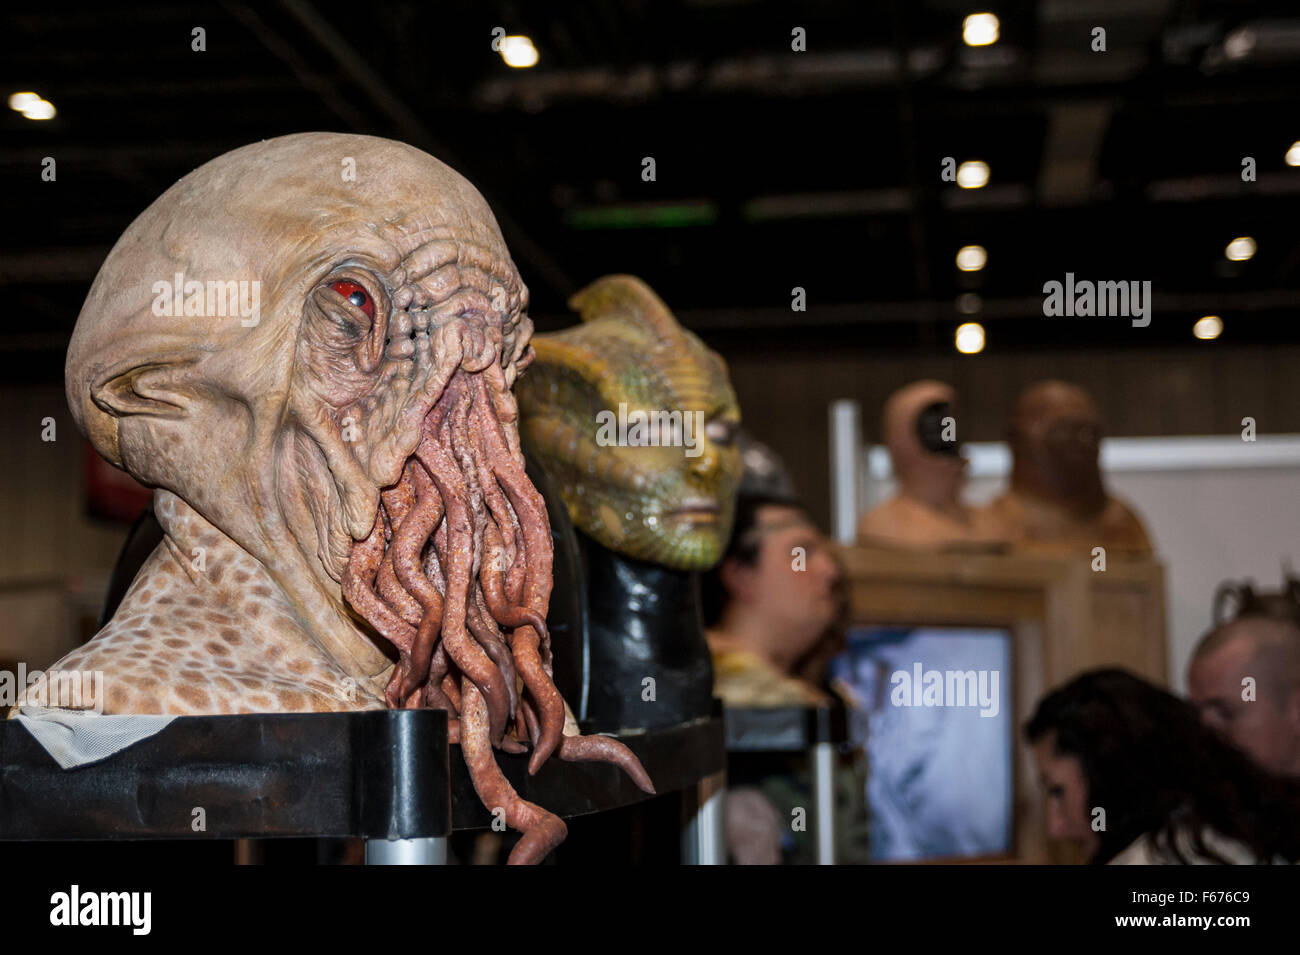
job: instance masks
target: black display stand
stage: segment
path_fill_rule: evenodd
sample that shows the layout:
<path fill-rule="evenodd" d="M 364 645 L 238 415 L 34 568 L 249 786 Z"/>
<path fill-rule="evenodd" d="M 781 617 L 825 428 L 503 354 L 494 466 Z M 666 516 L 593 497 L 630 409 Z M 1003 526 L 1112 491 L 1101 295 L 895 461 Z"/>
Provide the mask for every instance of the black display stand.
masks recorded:
<path fill-rule="evenodd" d="M 445 861 L 445 838 L 452 830 L 487 828 L 493 819 L 475 794 L 457 746 L 447 745 L 447 714 L 434 709 L 347 713 L 179 717 L 158 733 L 98 762 L 64 771 L 21 723 L 0 720 L 0 840 L 255 839 L 301 837 L 366 839 L 368 861 Z M 498 764 L 520 795 L 565 818 L 626 806 L 648 798 L 617 768 L 607 763 L 566 763 L 552 757 L 533 778 L 527 775 L 527 754 L 497 753 Z M 660 793 L 683 791 L 690 798 L 725 771 L 724 720 L 716 715 L 685 724 L 619 738 L 639 757 Z M 718 862 L 721 815 L 717 801 L 704 798 L 688 816 L 682 844 L 689 861 Z"/>
<path fill-rule="evenodd" d="M 794 706 L 776 707 L 738 707 L 726 706 L 725 711 L 726 747 L 729 752 L 790 752 L 805 751 L 820 743 L 838 744 L 848 741 L 846 716 L 842 706 L 807 707 Z"/>

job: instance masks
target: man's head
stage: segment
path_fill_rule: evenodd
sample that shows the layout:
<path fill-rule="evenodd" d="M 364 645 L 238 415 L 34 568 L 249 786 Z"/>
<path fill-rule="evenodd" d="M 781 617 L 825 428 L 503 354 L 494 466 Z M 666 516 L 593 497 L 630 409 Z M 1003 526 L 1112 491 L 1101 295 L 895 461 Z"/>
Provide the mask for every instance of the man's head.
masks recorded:
<path fill-rule="evenodd" d="M 1080 387 L 1061 381 L 1043 381 L 1026 388 L 1017 401 L 1009 428 L 1009 439 L 1014 455 L 1013 487 L 1048 498 L 1074 498 L 1098 492 L 1101 484 L 1098 462 L 1101 427 L 1100 413 L 1089 395 Z"/>
<path fill-rule="evenodd" d="M 910 492 L 928 500 L 934 496 L 929 489 L 956 502 L 966 466 L 955 437 L 955 393 L 951 387 L 938 381 L 922 380 L 910 384 L 893 393 L 886 403 L 882 417 L 882 437 L 889 450 L 893 468 L 903 491 Z"/>
<path fill-rule="evenodd" d="M 741 497 L 737 503 L 735 528 L 727 552 L 706 581 L 705 621 L 713 626 L 738 611 L 764 623 L 764 630 L 783 641 L 780 646 L 767 648 L 791 664 L 811 650 L 838 613 L 840 571 L 826 541 L 799 504 L 787 499 L 764 497 Z"/>
<path fill-rule="evenodd" d="M 1281 776 L 1300 776 L 1300 627 L 1289 621 L 1260 617 L 1243 617 L 1215 628 L 1202 638 L 1193 655 L 1188 672 L 1189 697 L 1205 721 L 1264 768 Z"/>

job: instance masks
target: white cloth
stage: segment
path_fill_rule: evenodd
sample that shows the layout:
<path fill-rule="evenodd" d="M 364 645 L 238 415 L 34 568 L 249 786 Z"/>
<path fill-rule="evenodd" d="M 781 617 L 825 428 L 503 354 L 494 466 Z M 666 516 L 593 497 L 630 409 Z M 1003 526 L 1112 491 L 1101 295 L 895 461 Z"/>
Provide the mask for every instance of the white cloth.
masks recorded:
<path fill-rule="evenodd" d="M 101 715 L 73 710 L 23 705 L 13 720 L 22 724 L 64 770 L 102 760 L 139 741 L 155 735 L 175 719 L 175 715 Z"/>

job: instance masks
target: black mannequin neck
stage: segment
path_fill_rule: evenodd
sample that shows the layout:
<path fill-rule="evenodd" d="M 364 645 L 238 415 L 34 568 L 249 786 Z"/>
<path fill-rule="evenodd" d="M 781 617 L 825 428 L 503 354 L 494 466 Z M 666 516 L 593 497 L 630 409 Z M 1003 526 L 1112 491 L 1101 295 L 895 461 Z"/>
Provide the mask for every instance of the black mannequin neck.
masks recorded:
<path fill-rule="evenodd" d="M 676 570 L 618 554 L 578 531 L 585 566 L 592 679 L 589 698 L 589 717 L 599 730 L 669 726 L 712 713 L 712 665 L 701 622 L 699 576 L 693 572 Z"/>

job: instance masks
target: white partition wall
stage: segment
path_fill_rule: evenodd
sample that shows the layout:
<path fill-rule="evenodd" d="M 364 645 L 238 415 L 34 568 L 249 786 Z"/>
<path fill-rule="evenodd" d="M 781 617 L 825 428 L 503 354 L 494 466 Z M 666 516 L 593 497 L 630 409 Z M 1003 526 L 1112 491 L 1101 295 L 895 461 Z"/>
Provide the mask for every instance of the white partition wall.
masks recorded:
<path fill-rule="evenodd" d="M 1110 490 L 1132 504 L 1146 521 L 1160 560 L 1165 564 L 1171 683 L 1178 692 L 1184 692 L 1187 660 L 1199 636 L 1210 626 L 1214 591 L 1223 580 L 1253 579 L 1261 589 L 1274 589 L 1280 584 L 1282 562 L 1287 559 L 1300 568 L 1300 435 L 1262 436 L 1252 443 L 1238 437 L 1150 438 L 1113 438 L 1102 442 L 1102 463 Z M 1011 456 L 1003 443 L 972 443 L 965 447 L 971 463 L 967 499 L 976 504 L 988 502 L 1008 484 Z M 865 453 L 865 507 L 873 506 L 894 491 L 886 451 L 874 446 Z"/>

